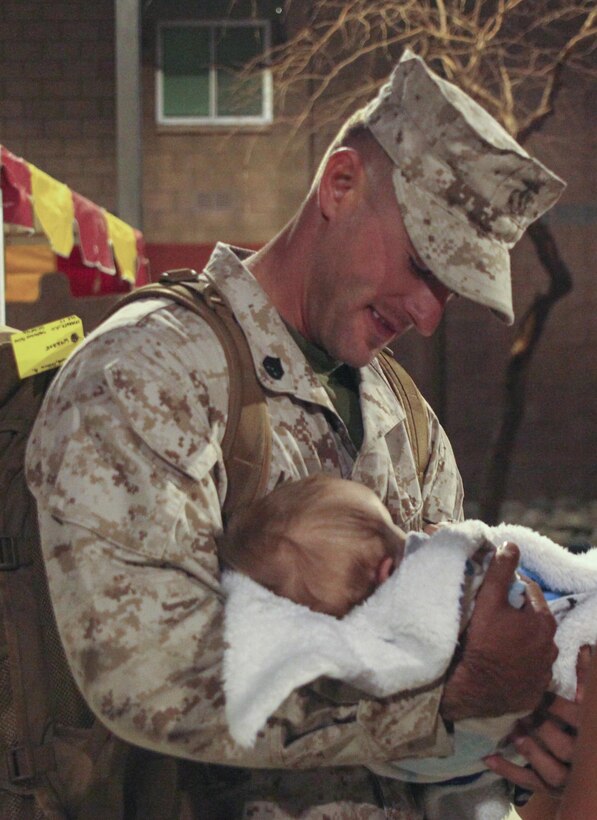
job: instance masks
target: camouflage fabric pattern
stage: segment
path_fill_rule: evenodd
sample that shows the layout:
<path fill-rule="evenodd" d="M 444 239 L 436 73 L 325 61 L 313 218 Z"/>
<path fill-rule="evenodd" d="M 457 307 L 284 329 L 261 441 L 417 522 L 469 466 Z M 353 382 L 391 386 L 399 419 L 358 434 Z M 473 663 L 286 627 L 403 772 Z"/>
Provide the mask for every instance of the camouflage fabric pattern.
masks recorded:
<path fill-rule="evenodd" d="M 91 335 L 59 373 L 48 394 L 28 445 L 27 476 L 38 505 L 44 555 L 59 630 L 77 681 L 96 714 L 119 737 L 149 749 L 197 761 L 271 770 L 248 776 L 245 787 L 252 816 L 286 817 L 277 797 L 286 782 L 290 801 L 309 798 L 310 812 L 327 805 L 321 816 L 381 817 L 364 763 L 404 756 L 449 754 L 450 742 L 438 713 L 441 682 L 377 702 L 354 691 L 340 698 L 341 687 L 330 681 L 295 691 L 274 714 L 252 750 L 239 749 L 226 731 L 221 683 L 223 602 L 214 534 L 222 526 L 221 511 L 227 484 L 221 449 L 227 411 L 227 377 L 225 357 L 211 330 L 195 315 L 181 307 L 154 299 L 126 306 Z M 256 281 L 230 247 L 217 246 L 206 272 L 230 303 L 250 343 L 258 376 L 266 392 L 274 442 L 269 487 L 321 470 L 358 480 L 372 487 L 404 529 L 420 527 L 423 520 L 459 519 L 462 514 L 462 486 L 449 443 L 433 412 L 429 412 L 432 449 L 422 497 L 401 411 L 376 364 L 362 370 L 363 445 L 357 454 L 326 393 Z M 390 784 L 393 801 L 411 805 L 402 785 Z M 331 810 L 342 793 L 353 809 Z M 292 785 L 300 774 L 279 769 L 306 769 L 296 790 Z M 346 779 L 361 786 L 345 790 Z M 411 808 L 395 816 L 410 818 Z"/>
<path fill-rule="evenodd" d="M 366 109 L 365 120 L 372 133 L 394 163 L 393 179 L 396 195 L 407 232 L 418 253 L 439 280 L 454 292 L 494 309 L 509 325 L 513 320 L 509 250 L 521 236 L 526 227 L 555 203 L 565 187 L 564 182 L 526 152 L 495 119 L 459 88 L 430 71 L 423 60 L 407 49 L 388 82 Z"/>

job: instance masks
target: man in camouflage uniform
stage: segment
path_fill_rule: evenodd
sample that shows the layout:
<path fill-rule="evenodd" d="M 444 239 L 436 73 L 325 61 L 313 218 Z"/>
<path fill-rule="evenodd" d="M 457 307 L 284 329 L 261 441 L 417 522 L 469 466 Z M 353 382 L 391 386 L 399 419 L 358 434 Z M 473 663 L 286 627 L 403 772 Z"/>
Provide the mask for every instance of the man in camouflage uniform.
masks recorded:
<path fill-rule="evenodd" d="M 28 480 L 37 500 L 49 582 L 61 636 L 77 681 L 96 714 L 119 737 L 156 752 L 221 766 L 196 767 L 186 781 L 214 797 L 209 805 L 187 801 L 184 816 L 251 817 L 420 818 L 407 785 L 371 776 L 366 764 L 405 756 L 450 754 L 450 720 L 534 708 L 547 684 L 554 655 L 552 621 L 536 588 L 521 612 L 507 607 L 506 592 L 517 557 L 514 547 L 498 553 L 479 599 L 461 659 L 448 678 L 380 701 L 325 679 L 294 692 L 269 721 L 252 750 L 238 748 L 227 733 L 221 675 L 223 603 L 214 535 L 222 526 L 221 510 L 228 484 L 220 446 L 227 418 L 228 378 L 225 356 L 212 331 L 196 315 L 167 301 L 151 300 L 126 306 L 93 334 L 58 374 L 37 424 L 28 451 Z M 230 304 L 248 340 L 271 418 L 273 445 L 268 488 L 321 470 L 365 483 L 379 495 L 397 523 L 406 530 L 462 516 L 462 488 L 451 447 L 433 412 L 429 412 L 430 457 L 421 489 L 403 414 L 375 359 L 375 353 L 413 325 L 425 337 L 434 333 L 451 293 L 463 294 L 512 320 L 508 250 L 526 226 L 556 199 L 563 184 L 533 159 L 462 92 L 431 74 L 422 61 L 407 53 L 380 94 L 331 148 L 299 213 L 265 248 L 252 256 L 219 244 L 205 272 Z M 561 784 L 570 736 L 554 730 L 547 736 L 525 738 L 521 746 L 539 774 L 496 762 L 496 769 L 522 785 Z M 559 711 L 573 723 L 574 706 L 561 702 Z"/>

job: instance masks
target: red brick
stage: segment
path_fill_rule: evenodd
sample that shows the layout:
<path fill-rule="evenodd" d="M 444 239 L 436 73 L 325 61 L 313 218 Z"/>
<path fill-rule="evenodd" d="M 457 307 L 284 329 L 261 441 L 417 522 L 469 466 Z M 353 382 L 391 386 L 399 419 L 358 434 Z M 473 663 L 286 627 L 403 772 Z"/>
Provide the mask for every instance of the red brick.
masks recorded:
<path fill-rule="evenodd" d="M 74 21 L 66 21 L 61 24 L 63 33 L 66 40 L 76 40 L 83 43 L 85 48 L 89 48 L 89 43 L 94 43 L 99 39 L 107 36 L 112 27 L 98 28 L 98 24 L 91 22 L 84 22 L 80 20 Z"/>
<path fill-rule="evenodd" d="M 96 118 L 101 114 L 99 101 L 91 99 L 69 99 L 64 101 L 63 110 L 65 118 L 86 120 Z"/>
<path fill-rule="evenodd" d="M 82 132 L 83 136 L 96 136 L 115 135 L 115 121 L 105 118 L 99 119 L 100 118 L 82 122 Z"/>
<path fill-rule="evenodd" d="M 41 83 L 37 80 L 30 78 L 26 78 L 21 75 L 11 77 L 7 87 L 8 91 L 7 97 L 24 99 L 28 98 L 39 98 L 43 93 Z"/>
<path fill-rule="evenodd" d="M 24 112 L 24 104 L 22 100 L 16 99 L 3 100 L 0 107 L 2 119 L 7 118 L 18 118 L 23 116 Z"/>
<path fill-rule="evenodd" d="M 81 95 L 81 82 L 77 77 L 66 79 L 47 79 L 42 82 L 42 90 L 43 94 L 50 98 L 54 97 L 66 99 L 67 98 L 79 98 Z"/>
<path fill-rule="evenodd" d="M 69 138 L 81 137 L 83 134 L 83 130 L 82 121 L 75 119 L 56 119 L 47 122 L 46 132 L 53 137 L 62 137 Z"/>
<path fill-rule="evenodd" d="M 76 74 L 77 68 L 77 63 L 81 58 L 83 54 L 83 45 L 78 39 L 70 40 L 63 40 L 55 43 L 50 37 L 44 45 L 43 59 L 53 60 L 57 58 L 71 62 L 71 73 Z"/>
<path fill-rule="evenodd" d="M 14 81 L 22 79 L 25 75 L 24 74 L 26 64 L 19 62 L 11 62 L 5 61 L 2 66 L 0 78 L 4 83 L 5 89 L 2 96 L 6 97 L 10 96 L 17 97 L 21 95 L 14 91 Z"/>
<path fill-rule="evenodd" d="M 26 25 L 13 20 L 9 20 L 4 15 L 2 21 L 2 26 L 0 26 L 0 41 L 11 41 L 21 39 L 26 36 Z"/>
<path fill-rule="evenodd" d="M 113 71 L 109 74 L 102 75 L 95 79 L 93 83 L 90 87 L 94 97 L 105 97 L 112 98 L 115 94 L 115 81 Z"/>
<path fill-rule="evenodd" d="M 22 105 L 23 109 L 23 114 L 26 118 L 33 119 L 35 118 L 50 121 L 58 119 L 63 116 L 63 111 L 64 101 L 57 99 L 37 99 L 24 101 Z"/>
<path fill-rule="evenodd" d="M 36 7 L 40 4 L 36 3 L 21 2 L 18 0 L 4 0 L 2 10 L 2 16 L 4 25 L 7 21 L 18 20 L 29 21 L 35 13 Z"/>
<path fill-rule="evenodd" d="M 29 61 L 40 61 L 45 50 L 44 44 L 39 41 L 26 38 L 2 42 L 3 58 L 3 62 L 10 61 L 20 61 L 24 62 Z"/>
<path fill-rule="evenodd" d="M 10 145 L 11 141 L 25 138 L 28 136 L 43 136 L 45 132 L 44 122 L 40 121 L 32 121 L 21 118 L 2 118 L 1 123 L 2 143 L 7 145 L 10 150 Z"/>
<path fill-rule="evenodd" d="M 25 141 L 25 145 L 24 149 L 27 159 L 35 164 L 42 161 L 37 158 L 55 157 L 64 155 L 66 148 L 66 142 L 63 138 L 42 137 L 44 138 L 28 137 Z"/>
<path fill-rule="evenodd" d="M 81 14 L 85 7 L 81 3 L 69 2 L 60 2 L 60 0 L 52 0 L 52 2 L 43 3 L 40 9 L 40 16 L 48 21 L 71 21 L 78 18 Z M 90 4 L 84 5 L 95 5 L 95 2 Z"/>
<path fill-rule="evenodd" d="M 42 59 L 44 71 L 44 78 L 49 78 L 62 79 L 67 78 L 72 74 L 72 70 L 71 66 L 64 62 L 57 60 L 50 60 Z M 21 70 L 22 76 L 29 78 L 35 78 L 39 83 L 40 73 L 39 61 L 31 61 L 23 64 Z"/>

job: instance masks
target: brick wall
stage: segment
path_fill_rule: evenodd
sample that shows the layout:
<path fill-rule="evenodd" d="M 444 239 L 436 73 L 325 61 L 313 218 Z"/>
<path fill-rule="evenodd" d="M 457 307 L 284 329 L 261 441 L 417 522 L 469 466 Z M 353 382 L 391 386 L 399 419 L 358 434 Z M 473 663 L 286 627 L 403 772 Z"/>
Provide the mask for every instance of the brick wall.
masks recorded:
<path fill-rule="evenodd" d="M 597 292 L 594 285 L 597 238 L 596 118 L 593 84 L 565 80 L 557 111 L 531 150 L 568 180 L 568 188 L 550 220 L 561 250 L 574 275 L 574 291 L 553 310 L 528 374 L 526 416 L 521 427 L 507 494 L 525 499 L 558 495 L 595 496 L 596 432 L 595 416 L 597 329 Z M 111 211 L 116 209 L 114 94 L 114 8 L 112 0 L 45 2 L 38 0 L 3 0 L 0 27 L 0 142 Z M 156 127 L 154 107 L 154 51 L 147 33 L 143 57 L 143 200 L 145 236 L 150 243 L 210 243 L 218 239 L 257 245 L 267 240 L 292 214 L 307 187 L 310 161 L 307 142 L 295 140 L 287 152 L 288 133 L 279 125 L 253 133 L 176 132 Z M 433 343 L 408 336 L 398 344 L 399 354 L 434 402 L 439 393 L 432 376 L 440 352 L 446 361 L 445 423 L 459 459 L 469 497 L 478 496 L 483 467 L 500 416 L 504 369 L 513 335 L 487 312 L 463 301 L 449 307 L 443 342 Z M 516 312 L 519 317 L 545 281 L 529 240 L 523 239 L 514 254 Z"/>
<path fill-rule="evenodd" d="M 288 133 L 280 126 L 267 126 L 261 129 L 229 131 L 196 128 L 187 130 L 156 125 L 153 56 L 150 52 L 143 73 L 143 143 L 144 149 L 143 200 L 144 230 L 149 242 L 205 243 L 218 239 L 235 243 L 262 244 L 284 225 L 298 205 L 309 182 L 309 173 L 304 140 L 294 139 L 289 146 Z"/>
<path fill-rule="evenodd" d="M 58 0 L 3 0 L 0 24 L 0 141 L 12 152 L 23 157 L 84 195 L 112 211 L 116 208 L 114 90 L 114 0 L 74 0 L 70 2 Z"/>

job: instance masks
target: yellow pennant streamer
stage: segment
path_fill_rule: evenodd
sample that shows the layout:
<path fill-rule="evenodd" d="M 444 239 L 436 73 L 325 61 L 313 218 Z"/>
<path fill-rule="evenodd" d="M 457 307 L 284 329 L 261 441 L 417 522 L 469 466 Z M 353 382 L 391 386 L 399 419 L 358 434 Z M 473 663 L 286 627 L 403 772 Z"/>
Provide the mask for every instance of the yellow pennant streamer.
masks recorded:
<path fill-rule="evenodd" d="M 24 331 L 11 334 L 11 341 L 20 378 L 23 379 L 41 372 L 58 367 L 84 338 L 83 325 L 79 317 L 74 315 Z"/>
<path fill-rule="evenodd" d="M 33 206 L 36 215 L 54 251 L 64 257 L 69 257 L 74 245 L 74 235 L 73 231 L 74 209 L 71 192 L 68 187 L 34 166 L 28 163 L 31 174 L 31 179 Z"/>
<path fill-rule="evenodd" d="M 122 278 L 130 282 L 134 285 L 136 276 L 136 261 L 137 257 L 136 240 L 134 229 L 129 225 L 107 211 L 103 211 L 107 224 L 109 237 L 113 247 L 115 257 L 119 267 Z"/>

